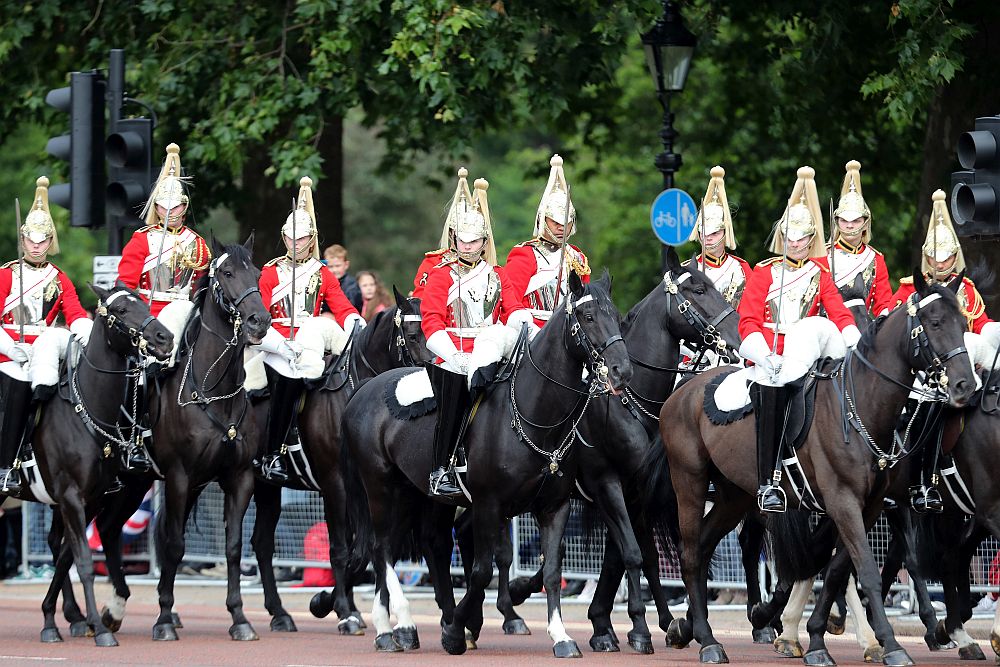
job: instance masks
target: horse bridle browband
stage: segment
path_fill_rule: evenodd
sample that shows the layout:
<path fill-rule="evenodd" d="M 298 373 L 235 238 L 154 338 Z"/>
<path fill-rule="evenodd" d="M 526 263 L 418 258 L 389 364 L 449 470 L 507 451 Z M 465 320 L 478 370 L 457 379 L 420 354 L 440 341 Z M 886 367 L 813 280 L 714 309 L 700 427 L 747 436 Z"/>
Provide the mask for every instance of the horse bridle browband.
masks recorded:
<path fill-rule="evenodd" d="M 679 286 L 691 277 L 691 272 L 682 273 L 675 281 L 668 270 L 663 276 L 664 290 L 667 300 L 667 309 L 668 316 L 675 297 L 677 301 L 677 309 L 687 322 L 691 326 L 701 335 L 704 345 L 703 349 L 715 348 L 720 356 L 724 356 L 729 346 L 719 332 L 718 328 L 726 318 L 735 313 L 734 309 L 729 305 L 710 320 L 706 319 L 704 315 L 695 308 L 690 300 L 679 295 Z M 698 346 L 697 342 L 691 341 L 694 345 Z"/>
<path fill-rule="evenodd" d="M 105 318 L 108 328 L 129 337 L 133 346 L 138 349 L 140 353 L 145 353 L 147 343 L 142 335 L 146 327 L 156 319 L 152 314 L 147 315 L 138 328 L 129 326 L 113 314 L 109 312 L 108 308 L 114 301 L 123 296 L 135 296 L 131 291 L 122 289 L 110 294 L 105 300 L 99 300 L 95 311 L 98 316 Z"/>
<path fill-rule="evenodd" d="M 237 298 L 230 300 L 222 288 L 221 283 L 216 276 L 216 272 L 221 265 L 228 257 L 228 253 L 224 253 L 210 263 L 209 269 L 210 291 L 216 304 L 225 311 L 234 327 L 234 335 L 238 334 L 242 324 L 242 317 L 238 309 L 240 304 L 251 294 L 260 293 L 259 285 L 253 285 L 242 292 Z"/>

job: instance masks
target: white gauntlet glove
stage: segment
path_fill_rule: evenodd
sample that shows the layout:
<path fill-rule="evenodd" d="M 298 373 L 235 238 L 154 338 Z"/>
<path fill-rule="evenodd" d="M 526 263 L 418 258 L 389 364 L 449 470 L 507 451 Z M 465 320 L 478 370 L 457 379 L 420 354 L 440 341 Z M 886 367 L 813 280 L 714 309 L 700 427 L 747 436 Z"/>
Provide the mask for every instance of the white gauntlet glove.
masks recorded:
<path fill-rule="evenodd" d="M 303 351 L 303 346 L 298 342 L 290 340 L 286 340 L 279 350 L 278 354 L 289 361 L 293 362 L 298 360 L 301 356 Z"/>
<path fill-rule="evenodd" d="M 357 322 L 362 330 L 365 328 L 366 324 L 365 320 L 357 313 L 351 313 L 346 316 L 343 329 L 349 333 L 353 330 L 355 322 Z"/>
<path fill-rule="evenodd" d="M 94 323 L 90 318 L 82 317 L 75 320 L 69 327 L 72 334 L 76 335 L 84 346 L 88 344 Z"/>
<path fill-rule="evenodd" d="M 6 352 L 6 355 L 13 361 L 22 365 L 28 362 L 30 358 L 30 345 L 17 343 L 11 349 Z"/>
<path fill-rule="evenodd" d="M 470 357 L 469 353 L 461 352 L 455 352 L 446 362 L 454 372 L 464 375 L 468 374 L 469 360 Z"/>
<path fill-rule="evenodd" d="M 861 337 L 861 333 L 857 326 L 853 325 L 849 325 L 842 330 L 842 334 L 846 347 L 849 349 L 855 348 Z"/>

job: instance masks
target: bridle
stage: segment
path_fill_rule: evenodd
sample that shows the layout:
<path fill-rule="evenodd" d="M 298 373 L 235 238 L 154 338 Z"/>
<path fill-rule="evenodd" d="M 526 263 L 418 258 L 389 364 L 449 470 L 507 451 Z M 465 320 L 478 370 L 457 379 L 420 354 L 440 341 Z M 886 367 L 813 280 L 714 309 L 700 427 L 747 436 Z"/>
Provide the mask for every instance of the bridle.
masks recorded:
<path fill-rule="evenodd" d="M 156 319 L 151 313 L 140 323 L 138 328 L 129 325 L 115 315 L 109 312 L 108 308 L 114 301 L 123 296 L 136 296 L 128 290 L 118 290 L 103 300 L 99 300 L 95 311 L 97 316 L 106 319 L 106 329 L 122 334 L 130 339 L 131 345 L 142 355 L 146 354 L 147 342 L 143 336 L 145 328 Z"/>
<path fill-rule="evenodd" d="M 403 313 L 397 305 L 393 319 L 392 330 L 388 338 L 388 351 L 391 358 L 395 357 L 401 367 L 413 367 L 417 365 L 406 343 L 405 334 L 402 323 L 409 322 L 422 322 L 422 316 L 418 313 Z M 364 366 L 374 377 L 381 372 L 373 367 L 361 345 L 357 345 L 357 355 Z M 352 391 L 358 381 L 353 377 L 357 375 L 356 365 L 352 363 L 352 370 L 348 378 Z M 356 343 L 352 335 L 352 349 Z"/>
<path fill-rule="evenodd" d="M 918 443 L 908 448 L 904 445 L 907 437 L 900 441 L 894 439 L 893 446 L 889 452 L 883 451 L 871 436 L 861 419 L 852 395 L 856 395 L 853 359 L 857 360 L 880 377 L 901 388 L 918 395 L 918 406 L 924 402 L 942 402 L 946 400 L 949 381 L 945 364 L 954 357 L 969 353 L 964 345 L 957 346 L 942 356 L 936 352 L 919 317 L 919 311 L 943 296 L 935 292 L 921 298 L 915 293 L 905 302 L 910 355 L 919 363 L 924 363 L 925 388 L 917 388 L 899 381 L 880 370 L 858 349 L 849 349 L 843 363 L 844 375 L 843 398 L 846 406 L 843 412 L 844 421 L 843 426 L 845 443 L 848 435 L 848 423 L 860 435 L 868 447 L 877 458 L 877 464 L 879 471 L 891 467 L 914 451 Z M 915 409 L 906 430 L 907 436 L 917 414 Z"/>
<path fill-rule="evenodd" d="M 234 338 L 238 335 L 242 327 L 242 316 L 238 309 L 241 303 L 251 294 L 260 293 L 259 285 L 253 284 L 245 290 L 235 299 L 231 299 L 226 295 L 216 274 L 219 268 L 228 257 L 228 253 L 224 253 L 217 258 L 213 260 L 209 266 L 209 284 L 208 288 L 214 302 L 224 311 L 228 314 L 229 322 L 233 327 Z"/>
<path fill-rule="evenodd" d="M 526 356 L 534 369 L 547 381 L 577 394 L 578 398 L 573 407 L 566 416 L 554 424 L 548 425 L 536 424 L 525 417 L 518 408 L 516 396 L 516 380 L 520 365 L 515 369 L 510 382 L 510 393 L 512 416 L 511 425 L 521 441 L 534 451 L 549 460 L 549 473 L 554 474 L 558 473 L 560 461 L 565 457 L 576 438 L 578 424 L 582 419 L 590 402 L 594 397 L 607 392 L 609 370 L 603 356 L 604 352 L 615 343 L 625 344 L 620 332 L 611 336 L 600 345 L 594 345 L 579 321 L 576 311 L 579 306 L 594 299 L 593 294 L 587 294 L 575 301 L 567 295 L 565 308 L 566 326 L 563 343 L 566 349 L 572 354 L 566 336 L 586 354 L 588 375 L 590 379 L 586 389 L 582 390 L 563 384 L 540 369 L 531 356 L 530 345 L 526 349 Z M 573 418 L 574 413 L 576 416 L 561 443 L 552 451 L 545 450 L 532 441 L 525 430 L 523 424 L 547 431 L 557 428 Z"/>
<path fill-rule="evenodd" d="M 691 341 L 696 346 L 701 348 L 702 353 L 714 347 L 719 356 L 730 360 L 727 352 L 729 347 L 718 329 L 724 320 L 736 312 L 729 304 L 713 318 L 709 320 L 695 307 L 690 300 L 680 294 L 680 285 L 692 277 L 690 272 L 682 272 L 675 280 L 672 276 L 670 271 L 666 271 L 663 278 L 664 290 L 667 300 L 666 310 L 668 319 L 672 304 L 676 299 L 678 311 L 689 325 L 693 327 L 702 337 L 702 344 Z"/>

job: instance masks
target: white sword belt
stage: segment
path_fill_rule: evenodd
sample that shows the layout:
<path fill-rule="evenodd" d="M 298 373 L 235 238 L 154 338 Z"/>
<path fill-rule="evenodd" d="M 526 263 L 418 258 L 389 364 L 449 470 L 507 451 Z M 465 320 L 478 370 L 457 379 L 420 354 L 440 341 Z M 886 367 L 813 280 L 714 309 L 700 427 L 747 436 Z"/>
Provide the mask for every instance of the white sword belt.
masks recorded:
<path fill-rule="evenodd" d="M 475 338 L 480 333 L 481 329 L 476 327 L 446 327 L 445 330 L 449 333 L 453 334 L 461 338 Z"/>
<path fill-rule="evenodd" d="M 137 291 L 141 294 L 147 297 L 152 301 L 189 301 L 191 296 L 187 293 L 184 293 L 168 291 L 153 291 L 146 289 L 138 289 Z"/>
<path fill-rule="evenodd" d="M 33 324 L 31 325 L 24 325 L 23 332 L 26 335 L 39 335 L 50 327 L 44 324 Z M 4 329 L 10 332 L 20 334 L 21 327 L 17 324 L 3 324 Z"/>
<path fill-rule="evenodd" d="M 775 323 L 765 322 L 763 326 L 769 329 L 775 330 L 778 334 L 787 334 L 793 325 L 794 324 L 783 324 L 779 325 Z"/>
<path fill-rule="evenodd" d="M 528 311 L 535 318 L 547 321 L 550 319 L 553 311 L 541 309 L 529 308 Z"/>

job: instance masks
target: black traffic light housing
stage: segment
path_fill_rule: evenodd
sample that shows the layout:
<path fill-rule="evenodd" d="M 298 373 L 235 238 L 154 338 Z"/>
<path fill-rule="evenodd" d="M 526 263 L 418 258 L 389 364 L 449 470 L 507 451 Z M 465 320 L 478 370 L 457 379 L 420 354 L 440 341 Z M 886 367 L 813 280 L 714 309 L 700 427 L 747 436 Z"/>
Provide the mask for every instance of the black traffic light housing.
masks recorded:
<path fill-rule="evenodd" d="M 69 133 L 51 138 L 45 147 L 48 153 L 69 163 L 69 182 L 49 187 L 49 197 L 51 202 L 70 210 L 70 222 L 73 227 L 98 227 L 104 224 L 105 169 L 104 146 L 105 124 L 104 106 L 105 98 L 105 81 L 99 72 L 72 72 L 70 86 L 49 91 L 45 103 L 70 115 Z"/>
<path fill-rule="evenodd" d="M 976 118 L 974 131 L 966 132 L 959 137 L 957 148 L 958 159 L 964 170 L 952 173 L 951 210 L 958 234 L 962 237 L 1000 237 L 1000 136 L 1000 116 Z"/>

